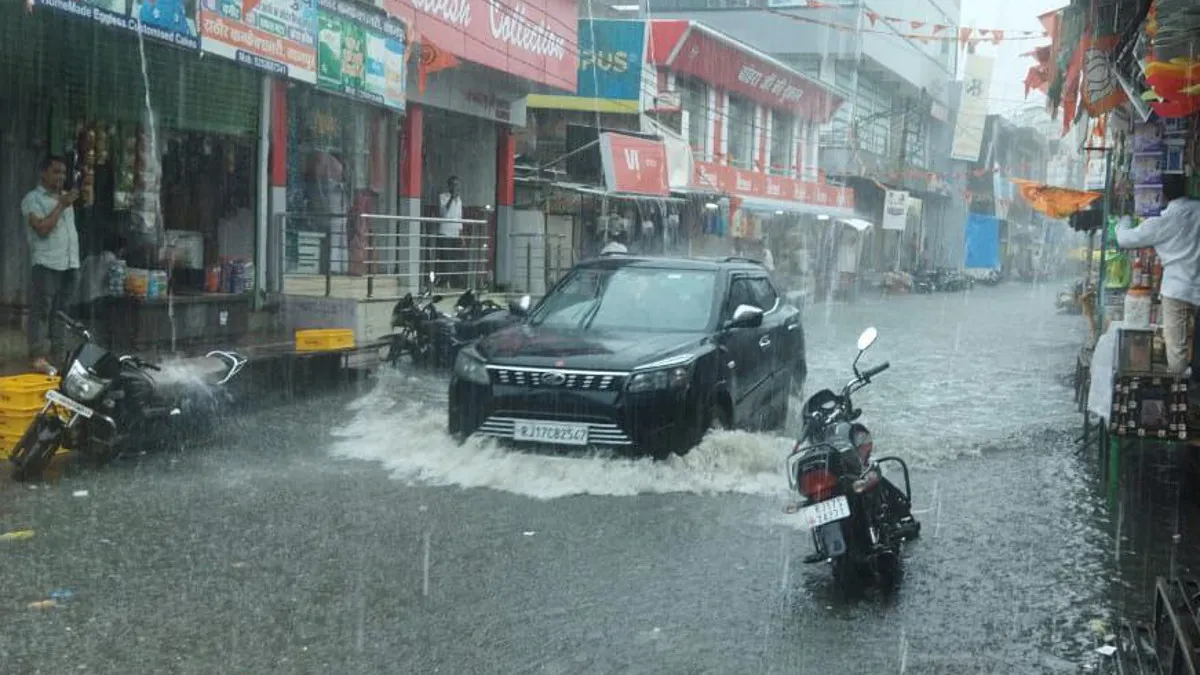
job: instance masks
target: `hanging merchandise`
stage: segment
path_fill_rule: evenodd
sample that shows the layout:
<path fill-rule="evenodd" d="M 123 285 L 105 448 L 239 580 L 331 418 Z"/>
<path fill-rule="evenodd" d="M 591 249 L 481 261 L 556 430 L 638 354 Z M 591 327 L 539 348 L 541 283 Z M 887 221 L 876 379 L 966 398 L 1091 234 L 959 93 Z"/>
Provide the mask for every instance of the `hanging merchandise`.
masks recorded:
<path fill-rule="evenodd" d="M 1161 118 L 1186 118 L 1200 111 L 1200 60 L 1186 57 L 1180 57 L 1167 61 L 1150 61 L 1145 65 L 1147 91 L 1141 97 L 1148 102 L 1152 110 Z"/>

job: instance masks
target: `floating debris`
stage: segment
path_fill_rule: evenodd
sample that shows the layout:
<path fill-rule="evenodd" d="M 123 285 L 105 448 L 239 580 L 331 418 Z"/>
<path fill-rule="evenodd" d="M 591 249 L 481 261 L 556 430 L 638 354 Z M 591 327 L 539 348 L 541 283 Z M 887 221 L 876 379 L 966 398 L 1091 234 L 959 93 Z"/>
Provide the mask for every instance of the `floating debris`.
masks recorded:
<path fill-rule="evenodd" d="M 23 530 L 17 530 L 8 532 L 0 535 L 0 542 L 5 541 L 13 541 L 30 539 L 34 537 L 35 533 L 33 529 L 25 529 Z"/>
<path fill-rule="evenodd" d="M 87 497 L 90 493 L 86 490 L 77 490 L 73 492 L 73 497 Z"/>
<path fill-rule="evenodd" d="M 49 609 L 57 607 L 57 601 L 52 599 L 44 600 L 32 602 L 26 606 L 30 609 Z"/>

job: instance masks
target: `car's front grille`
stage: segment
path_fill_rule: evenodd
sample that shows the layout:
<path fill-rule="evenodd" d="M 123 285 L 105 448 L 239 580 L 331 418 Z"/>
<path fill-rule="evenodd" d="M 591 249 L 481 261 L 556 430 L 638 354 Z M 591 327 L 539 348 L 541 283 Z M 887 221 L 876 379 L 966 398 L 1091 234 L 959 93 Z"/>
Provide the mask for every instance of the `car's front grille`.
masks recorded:
<path fill-rule="evenodd" d="M 618 389 L 625 374 L 599 371 L 580 371 L 548 369 L 497 367 L 489 367 L 494 384 L 555 389 L 599 391 L 610 391 Z"/>
<path fill-rule="evenodd" d="M 577 424 L 588 426 L 588 445 L 601 446 L 628 446 L 633 444 L 632 439 L 615 423 L 582 422 Z M 489 416 L 475 432 L 481 435 L 512 439 L 514 435 L 515 424 L 519 421 L 526 421 L 511 417 Z"/>

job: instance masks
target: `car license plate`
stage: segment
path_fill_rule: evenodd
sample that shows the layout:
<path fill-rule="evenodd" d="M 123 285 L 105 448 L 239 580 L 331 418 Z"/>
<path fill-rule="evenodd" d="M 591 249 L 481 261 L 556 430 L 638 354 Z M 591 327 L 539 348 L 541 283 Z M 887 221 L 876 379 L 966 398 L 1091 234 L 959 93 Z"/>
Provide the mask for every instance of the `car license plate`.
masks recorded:
<path fill-rule="evenodd" d="M 530 421 L 518 421 L 514 424 L 513 439 L 519 441 L 585 446 L 588 441 L 588 425 Z"/>
<path fill-rule="evenodd" d="M 89 419 L 94 415 L 93 410 L 54 390 L 51 390 L 46 392 L 46 399 L 54 404 L 67 409 L 77 414 Z"/>
<path fill-rule="evenodd" d="M 850 517 L 850 510 L 848 500 L 845 496 L 839 496 L 804 508 L 799 511 L 799 515 L 809 527 L 813 528 Z"/>

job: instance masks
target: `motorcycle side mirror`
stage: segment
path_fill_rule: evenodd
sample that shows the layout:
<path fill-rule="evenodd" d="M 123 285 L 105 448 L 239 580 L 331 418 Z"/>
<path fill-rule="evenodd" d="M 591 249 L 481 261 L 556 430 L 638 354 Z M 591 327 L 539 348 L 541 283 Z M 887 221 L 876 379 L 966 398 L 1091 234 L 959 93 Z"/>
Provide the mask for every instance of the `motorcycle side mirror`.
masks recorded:
<path fill-rule="evenodd" d="M 523 316 L 529 312 L 532 304 L 532 300 L 530 295 L 526 294 L 514 301 L 510 302 L 509 307 L 509 311 L 513 314 L 519 316 Z"/>
<path fill-rule="evenodd" d="M 866 350 L 870 348 L 877 339 L 878 335 L 877 329 L 872 326 L 863 331 L 857 342 L 858 353 L 852 366 L 854 374 L 858 377 L 862 377 L 857 367 L 859 361 Z"/>
<path fill-rule="evenodd" d="M 859 336 L 857 343 L 857 347 L 860 352 L 867 350 L 877 340 L 878 334 L 876 327 L 869 327 Z"/>

